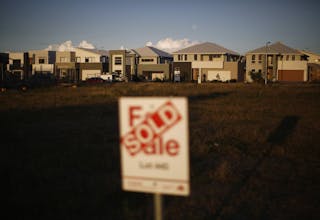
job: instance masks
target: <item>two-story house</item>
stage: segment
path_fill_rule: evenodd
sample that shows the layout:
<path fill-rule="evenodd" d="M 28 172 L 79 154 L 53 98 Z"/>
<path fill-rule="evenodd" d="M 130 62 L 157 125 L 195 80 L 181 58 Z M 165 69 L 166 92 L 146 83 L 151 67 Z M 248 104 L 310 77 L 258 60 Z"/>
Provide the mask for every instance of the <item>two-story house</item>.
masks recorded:
<path fill-rule="evenodd" d="M 13 74 L 16 78 L 22 79 L 26 79 L 30 77 L 31 75 L 30 67 L 30 63 L 29 56 L 27 52 L 9 52 L 8 58 L 9 60 L 7 67 L 7 70 Z"/>
<path fill-rule="evenodd" d="M 121 78 L 127 81 L 128 80 L 133 80 L 135 76 L 136 78 L 137 58 L 135 53 L 131 50 L 110 50 L 109 53 L 109 73 L 111 74 L 115 74 Z"/>
<path fill-rule="evenodd" d="M 252 76 L 253 73 L 261 73 L 262 78 L 273 81 L 299 82 L 303 82 L 308 80 L 307 56 L 295 49 L 289 47 L 280 42 L 275 43 L 270 45 L 266 44 L 266 45 L 248 52 L 246 54 L 246 82 L 253 82 Z"/>
<path fill-rule="evenodd" d="M 173 60 L 172 55 L 166 52 L 153 47 L 147 46 L 145 47 L 136 49 L 132 49 L 132 51 L 136 54 L 137 72 L 138 77 L 141 78 L 148 80 L 169 80 L 171 77 L 172 62 Z"/>
<path fill-rule="evenodd" d="M 109 52 L 105 50 L 88 49 L 80 48 L 75 48 L 76 64 L 79 77 L 80 81 L 85 81 L 87 78 L 98 77 L 102 74 L 108 71 L 108 62 Z"/>
<path fill-rule="evenodd" d="M 56 60 L 56 51 L 40 50 L 32 50 L 28 52 L 29 59 L 32 66 L 32 75 L 37 74 L 54 74 L 54 67 Z"/>
<path fill-rule="evenodd" d="M 207 81 L 230 81 L 232 80 L 241 81 L 243 77 L 240 59 L 240 55 L 233 51 L 216 44 L 214 43 L 207 42 L 191 46 L 173 53 L 174 63 L 173 62 L 174 75 L 179 74 L 180 81 L 196 81 L 196 80 L 204 82 Z"/>
<path fill-rule="evenodd" d="M 4 76 L 5 78 L 5 73 L 7 70 L 7 66 L 9 62 L 9 54 L 7 53 L 0 53 L 0 80 L 3 80 Z"/>
<path fill-rule="evenodd" d="M 62 52 L 58 51 L 56 53 L 56 60 L 55 73 L 57 80 L 64 82 L 75 82 L 79 81 L 79 76 L 78 72 L 76 68 L 76 55 L 74 51 L 66 51 Z"/>
<path fill-rule="evenodd" d="M 312 82 L 316 82 L 315 81 L 319 82 L 320 80 L 320 55 L 309 51 L 303 50 L 301 50 L 299 51 L 308 57 L 308 80 Z"/>

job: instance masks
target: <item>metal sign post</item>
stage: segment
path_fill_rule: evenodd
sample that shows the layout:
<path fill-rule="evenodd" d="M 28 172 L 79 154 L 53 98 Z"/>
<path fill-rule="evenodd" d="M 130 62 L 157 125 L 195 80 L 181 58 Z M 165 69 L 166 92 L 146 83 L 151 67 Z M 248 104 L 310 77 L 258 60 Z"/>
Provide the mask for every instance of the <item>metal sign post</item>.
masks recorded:
<path fill-rule="evenodd" d="M 157 220 L 162 220 L 162 194 L 167 194 L 181 196 L 188 196 L 190 192 L 189 175 L 189 150 L 188 117 L 188 103 L 186 97 L 122 97 L 119 101 L 120 131 L 120 146 L 121 166 L 122 186 L 123 190 L 130 191 L 152 193 L 154 194 L 154 218 Z"/>
<path fill-rule="evenodd" d="M 157 220 L 161 220 L 163 219 L 162 214 L 162 195 L 158 193 L 155 193 L 154 196 L 154 219 Z"/>

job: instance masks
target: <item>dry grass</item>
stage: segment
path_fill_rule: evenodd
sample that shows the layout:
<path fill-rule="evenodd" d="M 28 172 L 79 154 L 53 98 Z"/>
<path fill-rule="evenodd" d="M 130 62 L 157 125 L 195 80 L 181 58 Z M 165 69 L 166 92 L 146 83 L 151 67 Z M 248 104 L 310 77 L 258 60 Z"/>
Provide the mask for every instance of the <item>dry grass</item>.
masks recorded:
<path fill-rule="evenodd" d="M 13 219 L 151 219 L 153 215 L 152 196 L 146 194 L 122 192 L 120 182 L 117 99 L 122 96 L 189 96 L 191 174 L 191 196 L 186 198 L 166 196 L 164 214 L 166 219 L 319 219 L 320 177 L 320 86 L 311 84 L 270 85 L 266 87 L 261 85 L 227 84 L 210 84 L 120 83 L 105 86 L 69 88 L 62 87 L 35 90 L 24 93 L 10 91 L 0 94 L 1 144 L 1 154 L 5 163 L 5 179 L 9 180 L 9 191 L 8 204 L 17 212 L 11 213 Z"/>

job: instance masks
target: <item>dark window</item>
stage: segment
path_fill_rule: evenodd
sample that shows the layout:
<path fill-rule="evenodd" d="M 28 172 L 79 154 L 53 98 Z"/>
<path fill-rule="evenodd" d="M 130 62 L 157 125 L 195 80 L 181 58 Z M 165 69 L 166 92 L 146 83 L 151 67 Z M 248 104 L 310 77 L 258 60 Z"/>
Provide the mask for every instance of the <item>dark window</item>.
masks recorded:
<path fill-rule="evenodd" d="M 194 60 L 197 61 L 197 55 L 195 53 L 194 58 Z"/>
<path fill-rule="evenodd" d="M 213 60 L 212 55 L 209 55 L 209 61 L 212 61 Z"/>
<path fill-rule="evenodd" d="M 115 65 L 122 65 L 122 58 L 120 57 L 115 57 Z"/>
<path fill-rule="evenodd" d="M 258 58 L 258 62 L 261 63 L 262 61 L 262 55 L 259 55 Z"/>
<path fill-rule="evenodd" d="M 292 55 L 292 61 L 295 61 L 295 55 Z"/>
<path fill-rule="evenodd" d="M 187 61 L 187 55 L 185 55 L 185 61 Z"/>
<path fill-rule="evenodd" d="M 89 58 L 85 58 L 85 63 L 89 63 Z"/>
<path fill-rule="evenodd" d="M 20 59 L 17 59 L 13 60 L 13 67 L 16 68 L 20 68 L 21 66 L 21 60 Z"/>
<path fill-rule="evenodd" d="M 44 64 L 45 63 L 45 59 L 41 58 L 39 60 L 39 64 Z"/>
<path fill-rule="evenodd" d="M 255 63 L 255 55 L 252 55 L 252 63 Z"/>
<path fill-rule="evenodd" d="M 153 59 L 142 59 L 142 62 L 153 62 L 155 60 Z"/>
<path fill-rule="evenodd" d="M 289 55 L 287 55 L 286 58 L 287 62 L 289 59 Z"/>
<path fill-rule="evenodd" d="M 107 63 L 107 57 L 105 56 L 101 56 L 100 58 L 100 62 L 103 63 Z"/>

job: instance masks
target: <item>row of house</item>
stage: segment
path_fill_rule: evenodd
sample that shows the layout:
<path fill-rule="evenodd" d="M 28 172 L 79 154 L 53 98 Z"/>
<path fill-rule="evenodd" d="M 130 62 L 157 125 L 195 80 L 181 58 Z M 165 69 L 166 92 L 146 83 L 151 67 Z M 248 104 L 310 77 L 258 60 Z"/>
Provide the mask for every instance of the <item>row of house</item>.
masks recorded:
<path fill-rule="evenodd" d="M 127 50 L 97 50 L 77 48 L 73 51 L 63 52 L 58 51 L 36 50 L 25 52 L 0 53 L 0 67 L 3 75 L 4 70 L 19 76 L 22 80 L 38 73 L 48 73 L 53 74 L 60 80 L 74 81 L 78 82 L 93 77 L 99 77 L 117 75 L 128 81 L 137 79 L 150 80 L 187 81 L 196 81 L 200 82 L 213 81 L 240 81 L 253 82 L 252 74 L 260 74 L 262 78 L 266 78 L 271 81 L 289 81 L 302 82 L 320 80 L 320 56 L 306 51 L 301 51 L 289 47 L 280 42 L 275 43 L 270 45 L 266 45 L 248 52 L 243 56 L 236 52 L 213 43 L 206 42 L 182 49 L 171 54 L 153 47 L 146 46 L 142 48 Z"/>

